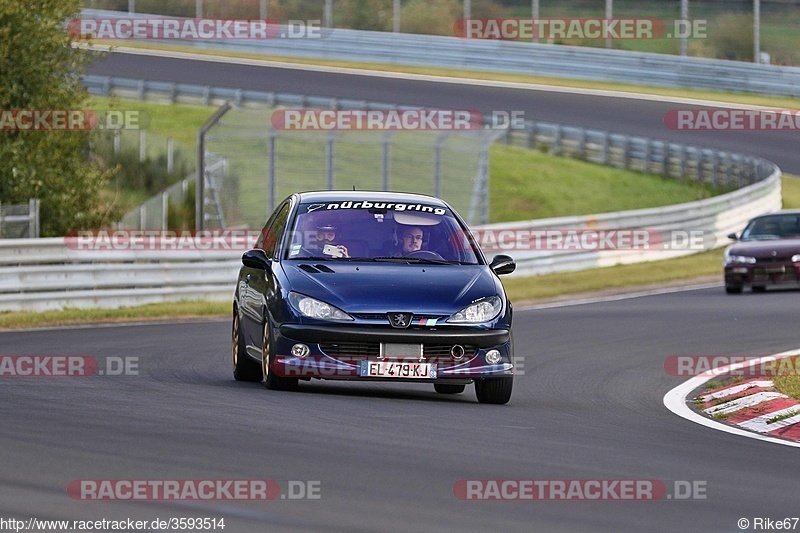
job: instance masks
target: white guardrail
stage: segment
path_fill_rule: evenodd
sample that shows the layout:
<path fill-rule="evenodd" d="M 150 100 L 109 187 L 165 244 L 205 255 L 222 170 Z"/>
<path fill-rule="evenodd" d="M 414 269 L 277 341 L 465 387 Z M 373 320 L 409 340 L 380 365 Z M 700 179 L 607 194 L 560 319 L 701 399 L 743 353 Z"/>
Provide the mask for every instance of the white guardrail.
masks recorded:
<path fill-rule="evenodd" d="M 22 239 L 0 241 L 0 311 L 36 311 L 69 307 L 121 307 L 155 302 L 185 300 L 231 300 L 240 262 L 241 251 L 88 251 L 68 247 L 64 238 Z M 772 174 L 765 180 L 723 195 L 699 201 L 666 207 L 578 217 L 569 217 L 477 226 L 473 230 L 501 230 L 524 231 L 542 229 L 622 229 L 645 228 L 652 231 L 702 232 L 706 237 L 703 245 L 709 248 L 725 245 L 727 233 L 740 231 L 752 216 L 781 208 L 780 170 L 775 166 Z M 487 250 L 488 254 L 509 253 L 518 263 L 516 276 L 575 270 L 660 259 L 697 252 L 691 249 L 669 250 L 662 249 L 581 251 L 511 250 Z"/>

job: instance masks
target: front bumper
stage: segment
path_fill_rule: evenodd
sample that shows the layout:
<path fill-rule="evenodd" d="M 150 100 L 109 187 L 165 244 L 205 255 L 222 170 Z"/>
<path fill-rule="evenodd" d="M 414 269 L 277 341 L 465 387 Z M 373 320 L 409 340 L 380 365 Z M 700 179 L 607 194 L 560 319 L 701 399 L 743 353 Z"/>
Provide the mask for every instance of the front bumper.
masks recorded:
<path fill-rule="evenodd" d="M 510 330 L 504 329 L 449 328 L 403 330 L 383 327 L 360 327 L 356 325 L 331 326 L 323 325 L 285 324 L 273 330 L 274 354 L 271 371 L 280 377 L 377 381 L 393 381 L 460 384 L 479 379 L 514 376 L 513 351 Z M 421 362 L 435 364 L 435 377 L 420 379 L 412 378 L 390 378 L 362 377 L 360 369 L 363 361 L 408 362 L 412 363 Z M 386 343 L 409 344 L 422 344 L 423 352 L 422 357 L 381 357 L 381 346 Z M 302 358 L 291 355 L 292 346 L 301 342 L 309 347 L 309 354 Z M 498 350 L 502 359 L 496 364 L 488 364 L 484 358 L 489 350 Z M 456 361 L 449 349 L 458 344 L 466 350 L 464 356 Z"/>
<path fill-rule="evenodd" d="M 724 266 L 725 284 L 731 286 L 800 286 L 800 265 L 792 262 L 758 262 L 754 264 L 729 264 Z"/>

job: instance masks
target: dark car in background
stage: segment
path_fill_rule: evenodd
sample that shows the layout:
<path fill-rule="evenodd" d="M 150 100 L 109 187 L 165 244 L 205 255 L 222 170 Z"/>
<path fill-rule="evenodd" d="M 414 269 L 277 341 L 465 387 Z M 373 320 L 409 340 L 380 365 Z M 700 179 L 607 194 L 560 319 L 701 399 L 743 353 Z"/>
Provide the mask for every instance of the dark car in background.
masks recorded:
<path fill-rule="evenodd" d="M 505 404 L 511 398 L 514 370 L 511 330 L 512 307 L 497 276 L 512 272 L 516 265 L 510 256 L 498 255 L 488 264 L 464 221 L 444 201 L 424 195 L 380 192 L 329 191 L 294 194 L 281 203 L 270 217 L 253 249 L 245 252 L 234 296 L 232 346 L 234 378 L 241 381 L 265 381 L 269 390 L 297 390 L 299 380 L 319 379 L 429 383 L 441 394 L 458 394 L 473 382 L 480 403 Z"/>
<path fill-rule="evenodd" d="M 744 287 L 751 287 L 753 292 L 762 292 L 769 286 L 800 287 L 800 211 L 781 211 L 753 218 L 749 222 L 740 236 L 732 234 L 728 237 L 737 241 L 726 249 L 724 255 L 724 271 L 726 292 L 730 294 L 740 294 Z"/>

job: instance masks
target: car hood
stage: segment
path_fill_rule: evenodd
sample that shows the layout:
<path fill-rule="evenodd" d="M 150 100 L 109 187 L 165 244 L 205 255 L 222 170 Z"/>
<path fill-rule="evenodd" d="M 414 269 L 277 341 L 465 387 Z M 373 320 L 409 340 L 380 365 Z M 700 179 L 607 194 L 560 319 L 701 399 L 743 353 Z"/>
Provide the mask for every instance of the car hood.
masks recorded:
<path fill-rule="evenodd" d="M 499 284 L 487 265 L 417 265 L 385 263 L 352 263 L 291 261 L 283 263 L 284 271 L 288 279 L 291 290 L 326 301 L 349 313 L 382 313 L 392 311 L 437 314 L 452 314 L 480 298 L 502 294 Z"/>
<path fill-rule="evenodd" d="M 740 241 L 728 247 L 728 253 L 732 255 L 741 255 L 754 257 L 758 259 L 764 259 L 776 257 L 781 258 L 789 257 L 800 253 L 800 239 L 793 238 L 791 239 L 767 240 Z"/>

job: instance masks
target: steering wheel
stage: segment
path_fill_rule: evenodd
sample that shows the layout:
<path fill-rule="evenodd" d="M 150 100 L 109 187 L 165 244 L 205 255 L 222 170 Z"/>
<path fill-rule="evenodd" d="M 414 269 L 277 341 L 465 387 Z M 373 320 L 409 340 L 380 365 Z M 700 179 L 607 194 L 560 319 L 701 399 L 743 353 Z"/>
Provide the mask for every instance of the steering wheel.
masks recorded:
<path fill-rule="evenodd" d="M 444 258 L 439 254 L 435 252 L 426 250 L 417 250 L 406 255 L 406 257 L 413 258 L 425 259 L 434 260 L 444 260 Z"/>

